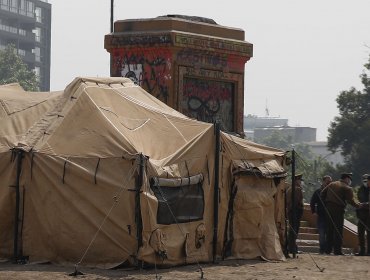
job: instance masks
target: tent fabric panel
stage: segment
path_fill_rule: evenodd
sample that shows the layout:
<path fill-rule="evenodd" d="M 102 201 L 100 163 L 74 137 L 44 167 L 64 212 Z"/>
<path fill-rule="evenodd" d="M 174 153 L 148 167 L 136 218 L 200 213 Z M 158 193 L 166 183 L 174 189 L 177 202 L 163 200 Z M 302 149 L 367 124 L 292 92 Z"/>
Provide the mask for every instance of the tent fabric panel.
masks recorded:
<path fill-rule="evenodd" d="M 164 103 L 152 95 L 150 94 L 140 87 L 136 85 L 130 80 L 131 84 L 126 83 L 123 88 L 119 85 L 115 84 L 116 85 L 111 85 L 112 88 L 117 89 L 117 94 L 124 94 L 126 98 L 130 98 L 131 100 L 135 100 L 136 103 L 145 108 L 151 110 L 181 118 L 188 119 L 188 117 L 175 110 Z"/>
<path fill-rule="evenodd" d="M 234 206 L 234 239 L 232 252 L 232 256 L 238 258 L 253 258 L 260 256 L 267 259 L 276 260 L 283 260 L 284 256 L 282 252 L 280 242 L 275 223 L 275 216 L 274 211 L 275 203 L 274 196 L 276 193 L 276 187 L 272 180 L 260 178 L 253 176 L 242 176 L 235 179 L 238 189 Z"/>
<path fill-rule="evenodd" d="M 54 99 L 58 98 L 62 93 L 61 91 L 55 92 L 42 93 L 32 92 L 33 93 L 27 92 L 23 92 L 19 93 L 3 91 L 0 88 L 0 103 L 4 110 L 8 116 L 16 114 L 29 109 L 33 107 L 41 105 L 43 103 L 52 103 Z"/>
<path fill-rule="evenodd" d="M 113 126 L 107 120 L 87 95 L 81 95 L 74 103 L 73 107 L 69 110 L 67 115 L 62 113 L 62 117 L 57 120 L 58 125 L 55 123 L 48 128 L 48 133 L 50 136 L 46 135 L 44 141 L 42 138 L 34 148 L 42 153 L 67 157 L 79 156 L 86 157 L 111 157 L 119 155 L 126 155 L 135 154 L 136 151 L 124 135 Z"/>
<path fill-rule="evenodd" d="M 18 112 L 8 116 L 1 118 L 0 135 L 0 150 L 12 148 L 16 146 L 20 143 L 26 143 L 26 135 L 35 124 L 44 118 L 44 115 L 53 108 L 58 101 L 60 101 L 60 97 L 57 93 L 54 98 L 38 104 L 23 111 Z M 1 91 L 0 94 L 1 97 Z"/>
<path fill-rule="evenodd" d="M 181 146 L 185 145 L 195 137 L 204 131 L 204 129 L 211 125 L 201 123 L 187 118 L 178 114 L 172 115 L 168 112 L 159 110 L 147 104 L 142 104 L 138 99 L 127 96 L 126 93 L 127 89 L 123 88 L 118 91 L 115 87 L 107 89 L 104 87 L 89 87 L 85 90 L 88 95 L 111 123 L 123 134 L 128 138 L 137 151 L 140 151 L 151 158 L 160 159 L 164 158 L 178 150 Z M 168 135 L 171 135 L 171 141 L 168 141 Z M 138 98 L 142 95 L 137 95 Z"/>
<path fill-rule="evenodd" d="M 209 142 L 208 133 L 203 136 L 200 142 L 199 150 L 195 151 L 196 155 L 188 147 L 183 150 L 189 150 L 189 154 L 181 152 L 171 159 L 170 165 L 157 165 L 160 161 L 152 160 L 148 160 L 147 175 L 149 178 L 159 176 L 163 178 L 173 178 L 186 177 L 198 174 L 204 174 L 203 186 L 204 196 L 204 212 L 202 220 L 186 223 L 166 225 L 157 224 L 156 216 L 158 209 L 158 201 L 151 189 L 148 178 L 145 181 L 147 182 L 143 189 L 141 196 L 141 209 L 143 220 L 143 246 L 139 251 L 139 258 L 144 261 L 161 265 L 167 266 L 208 261 L 212 260 L 212 254 L 213 222 L 212 223 L 213 212 L 214 161 L 208 158 L 213 157 L 214 145 Z M 161 244 L 166 253 L 167 258 L 163 259 L 159 258 L 158 250 L 153 244 Z M 153 236 L 163 236 L 161 242 L 152 242 Z M 200 143 L 204 142 L 209 144 L 204 146 Z M 158 229 L 162 234 L 158 235 Z"/>
<path fill-rule="evenodd" d="M 130 256 L 135 254 L 137 245 L 135 233 L 136 229 L 134 213 L 134 193 L 128 190 L 135 188 L 134 177 L 128 178 L 126 182 L 122 180 L 121 175 L 132 174 L 136 167 L 130 162 L 122 159 L 104 160 L 100 162 L 95 185 L 95 172 L 97 164 L 96 160 L 77 159 L 69 160 L 66 165 L 64 159 L 37 154 L 33 158 L 32 179 L 24 177 L 23 180 L 29 182 L 26 187 L 23 238 L 23 254 L 29 256 L 30 261 L 49 261 L 64 264 L 73 264 L 80 261 L 87 248 L 89 248 L 80 265 L 110 268 L 126 261 L 133 262 Z M 30 172 L 31 166 L 31 159 L 27 156 L 24 168 Z M 120 170 L 119 174 L 113 175 L 114 170 Z"/>
<path fill-rule="evenodd" d="M 209 209 L 205 208 L 205 214 L 203 220 L 189 222 L 169 225 L 161 225 L 156 223 L 156 215 L 158 207 L 158 203 L 155 197 L 149 193 L 145 192 L 141 195 L 143 223 L 143 246 L 139 251 L 139 259 L 153 264 L 156 263 L 161 266 L 170 266 L 188 263 L 194 263 L 208 261 L 211 259 L 211 255 L 212 225 L 210 221 Z M 202 224 L 207 228 L 204 240 L 199 248 L 195 247 L 195 243 L 191 241 L 196 240 L 197 230 Z M 154 242 L 153 241 L 159 230 L 162 233 L 160 242 Z M 211 199 L 209 192 L 205 194 L 205 204 Z M 166 258 L 160 258 L 160 248 L 165 254 Z M 161 248 L 155 247 L 157 243 L 163 244 Z"/>
<path fill-rule="evenodd" d="M 229 134 L 221 132 L 221 141 L 225 150 L 225 154 L 227 154 L 230 158 L 234 160 L 239 159 L 245 159 L 252 160 L 259 159 L 257 160 L 265 159 L 269 159 L 284 158 L 285 152 L 281 150 L 252 142 Z"/>
<path fill-rule="evenodd" d="M 157 112 L 175 116 L 187 119 L 189 118 L 180 113 L 159 100 L 134 83 L 131 79 L 127 78 L 119 77 L 99 78 L 95 78 L 77 77 L 66 89 L 66 91 L 73 92 L 81 86 L 89 92 L 91 92 L 90 89 L 99 88 L 104 89 L 105 92 L 110 91 L 114 91 L 126 99 L 130 100 L 136 103 L 145 110 L 156 110 Z"/>
<path fill-rule="evenodd" d="M 25 91 L 19 83 L 9 83 L 11 84 L 0 85 L 0 91 L 6 90 L 10 91 L 19 92 L 23 92 Z"/>
<path fill-rule="evenodd" d="M 16 179 L 16 160 L 12 159 L 12 153 L 13 152 L 9 151 L 4 153 L 0 153 L 0 221 L 0 259 L 9 259 L 13 256 L 14 232 L 15 210 L 15 201 L 16 193 L 15 189 Z"/>

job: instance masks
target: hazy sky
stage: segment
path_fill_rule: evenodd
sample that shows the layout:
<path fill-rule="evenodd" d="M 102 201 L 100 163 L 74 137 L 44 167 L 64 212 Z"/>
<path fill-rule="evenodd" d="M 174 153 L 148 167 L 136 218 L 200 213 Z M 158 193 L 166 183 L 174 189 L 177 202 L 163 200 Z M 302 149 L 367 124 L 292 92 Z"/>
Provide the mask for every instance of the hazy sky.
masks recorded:
<path fill-rule="evenodd" d="M 221 25 L 244 29 L 246 40 L 254 45 L 254 57 L 246 64 L 245 81 L 245 114 L 265 116 L 266 104 L 271 116 L 278 116 L 289 119 L 289 125 L 309 126 L 317 128 L 317 140 L 326 140 L 329 123 L 338 115 L 336 98 L 340 91 L 348 89 L 353 86 L 359 89 L 363 89 L 359 76 L 363 70 L 363 64 L 367 61 L 370 51 L 370 0 L 312 0 L 308 1 L 294 0 L 251 0 L 227 1 L 193 0 L 180 1 L 168 0 L 159 1 L 131 1 L 115 0 L 115 20 L 139 18 L 150 18 L 170 14 L 178 14 L 207 17 L 211 18 Z M 110 32 L 110 0 L 48 0 L 52 5 L 52 46 L 51 69 L 51 90 L 61 90 L 77 76 L 109 76 L 109 55 L 104 48 L 104 35 Z"/>

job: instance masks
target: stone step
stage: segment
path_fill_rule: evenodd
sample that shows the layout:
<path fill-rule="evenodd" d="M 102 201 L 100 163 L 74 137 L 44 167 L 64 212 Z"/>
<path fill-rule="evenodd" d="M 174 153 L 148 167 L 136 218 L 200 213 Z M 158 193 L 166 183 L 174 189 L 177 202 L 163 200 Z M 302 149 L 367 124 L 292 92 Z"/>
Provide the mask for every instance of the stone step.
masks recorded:
<path fill-rule="evenodd" d="M 319 246 L 317 245 L 318 246 L 301 245 L 297 244 L 298 248 L 298 252 L 309 253 L 319 253 Z M 351 254 L 353 255 L 354 253 L 352 249 L 350 248 L 342 248 L 342 252 L 349 255 Z"/>
<path fill-rule="evenodd" d="M 319 242 L 317 238 L 317 240 L 311 239 L 301 239 L 298 235 L 298 239 L 296 241 L 297 247 L 298 245 L 298 251 L 312 253 L 319 253 Z M 352 248 L 342 248 L 342 252 L 345 254 L 354 254 L 354 252 Z"/>
<path fill-rule="evenodd" d="M 311 226 L 309 222 L 301 219 L 300 224 L 300 229 L 296 243 L 298 247 L 298 251 L 300 252 L 307 253 L 319 253 L 319 235 L 317 229 L 317 228 Z M 342 248 L 342 252 L 345 254 L 354 254 L 353 249 L 351 248 Z"/>
<path fill-rule="evenodd" d="M 310 227 L 310 225 L 308 221 L 301 220 L 300 223 L 300 227 Z"/>
<path fill-rule="evenodd" d="M 302 239 L 298 239 L 297 238 L 296 243 L 299 247 L 302 246 L 312 246 L 319 247 L 319 241 L 317 240 L 310 240 Z"/>
<path fill-rule="evenodd" d="M 298 248 L 299 253 L 300 252 L 307 253 L 319 253 L 319 248 L 318 246 L 314 246 L 302 245 L 304 246 L 297 244 Z"/>
<path fill-rule="evenodd" d="M 307 240 L 319 240 L 319 234 L 317 233 L 301 233 L 301 231 L 298 235 L 298 239 Z"/>
<path fill-rule="evenodd" d="M 317 229 L 312 227 L 300 227 L 300 228 L 299 232 L 302 233 L 318 233 Z"/>

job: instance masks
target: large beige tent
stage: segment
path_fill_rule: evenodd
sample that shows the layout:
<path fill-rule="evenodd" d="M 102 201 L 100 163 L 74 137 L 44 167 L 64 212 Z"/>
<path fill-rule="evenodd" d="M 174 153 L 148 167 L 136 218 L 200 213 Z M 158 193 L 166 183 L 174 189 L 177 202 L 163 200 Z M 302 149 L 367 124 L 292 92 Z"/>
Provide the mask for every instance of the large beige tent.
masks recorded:
<path fill-rule="evenodd" d="M 76 78 L 64 91 L 51 93 L 27 93 L 16 85 L 0 86 L 0 258 L 6 259 L 27 257 L 30 262 L 50 261 L 63 264 L 67 263 L 110 268 L 121 264 L 136 265 L 141 262 L 160 265 L 173 265 L 211 261 L 217 258 L 251 258 L 260 257 L 276 260 L 284 260 L 279 237 L 284 230 L 284 172 L 285 153 L 279 150 L 259 145 L 222 132 L 218 133 L 217 126 L 190 119 L 162 103 L 126 78 Z"/>

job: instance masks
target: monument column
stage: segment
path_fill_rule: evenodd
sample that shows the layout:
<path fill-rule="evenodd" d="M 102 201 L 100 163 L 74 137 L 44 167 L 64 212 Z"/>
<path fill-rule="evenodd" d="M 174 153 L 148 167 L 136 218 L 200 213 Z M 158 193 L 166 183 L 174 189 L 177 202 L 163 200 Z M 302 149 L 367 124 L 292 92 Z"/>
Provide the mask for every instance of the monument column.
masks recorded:
<path fill-rule="evenodd" d="M 190 117 L 201 121 L 212 122 L 219 118 L 222 130 L 243 134 L 244 80 L 245 63 L 253 56 L 253 45 L 244 40 L 244 30 L 221 26 L 210 19 L 177 15 L 145 19 L 140 19 L 124 20 L 115 22 L 114 32 L 105 36 L 105 47 L 111 56 L 111 76 L 117 76 L 128 77 L 154 96 L 173 108 Z"/>

